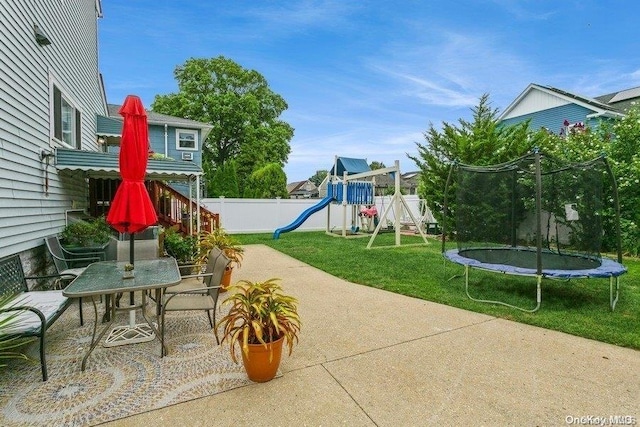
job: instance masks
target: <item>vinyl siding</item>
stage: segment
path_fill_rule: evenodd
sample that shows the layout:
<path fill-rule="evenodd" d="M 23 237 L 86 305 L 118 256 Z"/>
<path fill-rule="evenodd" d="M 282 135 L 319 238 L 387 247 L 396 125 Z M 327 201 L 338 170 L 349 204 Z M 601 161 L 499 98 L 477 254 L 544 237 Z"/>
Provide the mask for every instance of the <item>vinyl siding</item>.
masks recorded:
<path fill-rule="evenodd" d="M 579 105 L 571 104 L 561 106 L 547 109 L 503 120 L 502 123 L 506 125 L 511 125 L 525 121 L 530 119 L 530 129 L 537 130 L 541 128 L 545 128 L 556 134 L 558 134 L 563 126 L 564 120 L 568 120 L 570 123 L 581 122 L 588 124 L 586 116 L 594 112 Z"/>
<path fill-rule="evenodd" d="M 19 0 L 14 1 L 0 1 L 0 256 L 22 252 L 42 245 L 43 237 L 60 231 L 64 225 L 66 209 L 86 207 L 88 195 L 84 177 L 78 174 L 58 174 L 53 158 L 41 160 L 41 152 L 51 152 L 61 143 L 51 140 L 50 81 L 53 77 L 62 90 L 69 95 L 74 105 L 81 113 L 81 141 L 83 149 L 98 150 L 95 135 L 97 114 L 106 114 L 100 85 L 98 68 L 96 0 Z M 40 46 L 35 42 L 33 24 L 38 25 L 52 42 L 47 46 Z"/>

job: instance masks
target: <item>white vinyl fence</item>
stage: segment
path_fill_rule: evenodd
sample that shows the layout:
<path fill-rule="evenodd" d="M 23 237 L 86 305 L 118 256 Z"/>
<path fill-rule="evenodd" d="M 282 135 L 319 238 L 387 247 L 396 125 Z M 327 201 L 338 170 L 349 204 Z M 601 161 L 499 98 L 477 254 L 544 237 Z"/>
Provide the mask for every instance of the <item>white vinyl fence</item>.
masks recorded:
<path fill-rule="evenodd" d="M 207 198 L 200 200 L 206 208 L 215 213 L 219 213 L 221 226 L 229 233 L 270 233 L 293 222 L 307 209 L 319 203 L 321 199 L 244 199 L 219 197 L 221 198 Z M 343 206 L 332 202 L 329 206 L 313 214 L 298 228 L 293 231 L 317 231 L 326 229 L 328 211 L 330 211 L 330 229 L 341 230 L 343 222 Z M 415 195 L 408 195 L 404 197 L 416 220 L 420 221 L 424 214 L 420 208 L 420 199 Z M 376 206 L 381 219 L 384 211 L 390 207 L 391 196 L 376 197 Z M 411 223 L 410 217 L 403 208 L 398 215 L 403 224 Z M 347 228 L 350 228 L 352 221 L 352 206 L 347 206 Z M 391 208 L 386 219 L 393 222 L 396 216 L 395 210 Z M 427 209 L 427 222 L 435 223 L 431 214 Z"/>

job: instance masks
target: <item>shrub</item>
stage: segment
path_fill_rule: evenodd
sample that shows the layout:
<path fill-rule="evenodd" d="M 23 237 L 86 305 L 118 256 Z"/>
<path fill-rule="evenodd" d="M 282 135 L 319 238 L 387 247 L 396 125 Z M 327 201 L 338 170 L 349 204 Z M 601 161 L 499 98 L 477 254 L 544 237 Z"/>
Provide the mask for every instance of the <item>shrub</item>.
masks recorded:
<path fill-rule="evenodd" d="M 70 223 L 67 225 L 61 234 L 61 238 L 66 246 L 77 247 L 86 247 L 96 245 L 102 245 L 108 242 L 111 235 L 111 228 L 107 223 L 104 216 L 100 217 L 90 221 L 78 221 Z"/>

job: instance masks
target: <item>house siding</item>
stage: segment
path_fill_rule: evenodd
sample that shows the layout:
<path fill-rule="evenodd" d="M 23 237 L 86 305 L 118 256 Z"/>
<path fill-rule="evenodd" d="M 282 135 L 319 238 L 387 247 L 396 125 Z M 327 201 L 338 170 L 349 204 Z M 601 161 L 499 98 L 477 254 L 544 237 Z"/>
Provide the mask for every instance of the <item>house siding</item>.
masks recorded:
<path fill-rule="evenodd" d="M 594 111 L 575 104 L 568 104 L 561 106 L 555 107 L 503 120 L 501 124 L 509 125 L 513 125 L 530 119 L 530 129 L 537 130 L 541 128 L 545 128 L 554 133 L 558 134 L 562 128 L 565 119 L 571 123 L 582 122 L 588 125 L 592 124 L 587 122 L 586 116 Z"/>
<path fill-rule="evenodd" d="M 102 97 L 98 68 L 96 1 L 92 0 L 63 1 L 57 0 L 0 1 L 0 256 L 22 252 L 42 245 L 44 237 L 60 231 L 65 223 L 65 211 L 74 208 L 82 208 L 87 205 L 88 195 L 85 180 L 78 174 L 58 174 L 53 157 L 41 159 L 42 151 L 50 153 L 61 143 L 51 140 L 50 85 L 51 78 L 69 95 L 81 114 L 81 144 L 83 149 L 98 150 L 95 134 L 96 128 L 96 114 L 106 114 L 105 101 Z M 38 25 L 50 39 L 51 45 L 40 46 L 35 42 L 33 24 Z"/>
<path fill-rule="evenodd" d="M 202 148 L 201 133 L 199 130 L 186 127 L 182 127 L 168 126 L 168 156 L 173 158 L 177 160 L 182 160 L 182 153 L 187 152 L 193 154 L 193 162 L 201 166 L 202 164 L 201 156 Z M 176 148 L 177 141 L 176 134 L 177 129 L 181 129 L 190 130 L 197 132 L 197 139 L 198 137 L 197 147 L 198 149 L 194 151 L 190 150 L 180 150 Z"/>

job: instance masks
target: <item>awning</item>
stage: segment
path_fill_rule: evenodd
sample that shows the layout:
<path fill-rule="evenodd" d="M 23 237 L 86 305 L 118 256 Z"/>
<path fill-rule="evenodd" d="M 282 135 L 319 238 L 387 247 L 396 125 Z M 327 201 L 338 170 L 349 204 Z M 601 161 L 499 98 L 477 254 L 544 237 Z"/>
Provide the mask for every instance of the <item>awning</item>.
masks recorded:
<path fill-rule="evenodd" d="M 62 148 L 56 148 L 55 153 L 55 165 L 58 170 L 81 171 L 85 173 L 87 177 L 98 178 L 107 178 L 120 179 L 118 155 L 109 153 Z M 198 177 L 203 174 L 202 170 L 196 163 L 184 161 L 160 159 L 149 159 L 145 179 L 152 180 L 187 180 L 193 177 Z"/>

